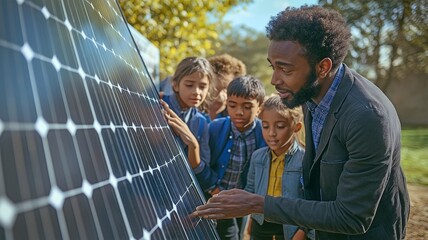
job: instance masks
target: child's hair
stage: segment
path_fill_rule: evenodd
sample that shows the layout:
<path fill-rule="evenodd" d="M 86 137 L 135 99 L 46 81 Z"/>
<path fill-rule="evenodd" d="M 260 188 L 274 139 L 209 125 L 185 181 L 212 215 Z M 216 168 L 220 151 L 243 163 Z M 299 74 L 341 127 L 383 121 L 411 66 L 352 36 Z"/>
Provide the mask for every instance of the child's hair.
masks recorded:
<path fill-rule="evenodd" d="M 208 60 L 202 57 L 187 57 L 180 61 L 180 62 L 177 66 L 174 74 L 171 79 L 172 84 L 178 85 L 183 78 L 196 72 L 199 72 L 208 77 L 209 84 L 209 89 L 207 98 L 209 98 L 210 93 L 211 93 L 213 88 L 215 88 L 215 84 L 216 78 L 212 67 Z"/>
<path fill-rule="evenodd" d="M 259 115 L 261 119 L 262 118 L 263 112 L 266 110 L 274 110 L 280 115 L 285 118 L 291 118 L 294 123 L 295 124 L 300 123 L 298 122 L 302 123 L 302 127 L 296 134 L 296 138 L 302 146 L 305 146 L 305 139 L 303 127 L 303 112 L 301 106 L 293 108 L 293 109 L 288 108 L 284 103 L 283 105 L 281 98 L 277 95 L 273 95 L 275 96 L 271 96 L 267 99 L 266 99 L 262 105 L 261 110 Z"/>
<path fill-rule="evenodd" d="M 222 54 L 220 55 L 215 56 L 208 58 L 208 59 L 213 68 L 214 72 L 215 73 L 217 77 L 217 81 L 220 81 L 223 86 L 227 86 L 228 85 L 230 80 L 227 79 L 223 77 L 223 76 L 231 74 L 235 77 L 242 76 L 246 74 L 246 67 L 244 63 L 240 60 L 228 54 Z"/>
<path fill-rule="evenodd" d="M 265 90 L 261 81 L 258 79 L 250 75 L 244 75 L 246 76 L 241 76 L 236 78 L 231 81 L 227 88 L 227 95 L 228 97 L 233 96 L 242 97 L 248 99 L 257 99 L 257 100 L 260 105 L 263 103 L 265 95 Z"/>

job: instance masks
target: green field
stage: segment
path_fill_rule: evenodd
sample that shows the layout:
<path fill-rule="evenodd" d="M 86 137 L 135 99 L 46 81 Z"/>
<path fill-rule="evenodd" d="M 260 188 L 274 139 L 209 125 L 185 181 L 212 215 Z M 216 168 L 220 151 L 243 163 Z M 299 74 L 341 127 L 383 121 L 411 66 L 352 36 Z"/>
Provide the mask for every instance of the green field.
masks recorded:
<path fill-rule="evenodd" d="M 428 128 L 414 128 L 412 129 L 403 129 L 402 132 L 402 163 L 401 163 L 407 178 L 407 182 L 410 183 L 422 185 L 428 185 Z"/>

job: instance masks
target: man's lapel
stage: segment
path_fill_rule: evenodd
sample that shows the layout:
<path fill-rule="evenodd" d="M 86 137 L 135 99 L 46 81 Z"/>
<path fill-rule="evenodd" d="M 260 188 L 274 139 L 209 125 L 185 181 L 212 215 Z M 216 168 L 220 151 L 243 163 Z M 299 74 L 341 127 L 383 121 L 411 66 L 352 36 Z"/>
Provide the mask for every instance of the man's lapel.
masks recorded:
<path fill-rule="evenodd" d="M 330 112 L 327 116 L 322 130 L 318 147 L 316 151 L 315 157 L 312 165 L 311 170 L 312 171 L 314 165 L 319 161 L 329 142 L 330 137 L 334 127 L 336 124 L 337 120 L 334 114 Z"/>
<path fill-rule="evenodd" d="M 312 116 L 309 110 L 306 106 L 307 105 L 303 105 L 305 120 L 305 152 L 302 164 L 304 177 L 304 183 L 305 187 L 308 187 L 310 182 L 310 172 L 315 155 L 314 143 L 313 142 L 311 126 L 312 124 Z"/>
<path fill-rule="evenodd" d="M 312 175 L 319 176 L 319 174 L 312 172 L 317 168 L 315 167 L 320 160 L 322 156 L 325 151 L 330 139 L 335 126 L 338 120 L 339 114 L 340 109 L 342 105 L 350 91 L 354 83 L 353 74 L 345 64 L 345 72 L 340 84 L 339 85 L 334 98 L 330 107 L 330 110 L 325 120 L 325 121 L 320 138 L 319 144 L 316 153 L 314 150 L 311 127 L 312 125 L 312 117 L 310 112 L 306 111 L 305 121 L 306 135 L 307 136 L 306 141 L 307 146 L 305 150 L 310 152 L 307 157 L 305 154 L 305 161 L 304 166 L 307 167 L 305 164 L 311 163 L 309 169 L 308 175 L 306 179 L 310 179 Z"/>

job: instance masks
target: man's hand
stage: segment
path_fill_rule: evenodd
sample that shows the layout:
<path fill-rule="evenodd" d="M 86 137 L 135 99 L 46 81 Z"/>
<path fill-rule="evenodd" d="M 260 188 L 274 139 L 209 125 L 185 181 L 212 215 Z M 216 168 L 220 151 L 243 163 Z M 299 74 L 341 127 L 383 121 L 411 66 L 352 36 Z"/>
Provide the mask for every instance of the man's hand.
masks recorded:
<path fill-rule="evenodd" d="M 206 204 L 197 207 L 195 212 L 191 213 L 193 217 L 203 217 L 209 219 L 222 219 L 238 217 L 242 217 L 252 213 L 263 213 L 264 203 L 264 197 L 259 195 L 250 193 L 240 189 L 233 189 L 229 190 L 224 190 L 210 198 Z"/>
<path fill-rule="evenodd" d="M 303 230 L 299 229 L 298 229 L 292 238 L 292 240 L 305 240 L 306 238 L 306 234 Z"/>

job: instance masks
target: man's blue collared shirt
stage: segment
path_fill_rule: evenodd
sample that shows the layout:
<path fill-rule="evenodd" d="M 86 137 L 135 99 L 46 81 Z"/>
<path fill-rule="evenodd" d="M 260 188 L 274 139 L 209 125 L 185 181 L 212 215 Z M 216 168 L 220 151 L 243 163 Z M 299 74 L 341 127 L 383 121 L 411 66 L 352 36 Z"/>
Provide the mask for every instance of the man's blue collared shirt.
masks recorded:
<path fill-rule="evenodd" d="M 343 65 L 341 64 L 337 72 L 332 84 L 326 94 L 318 105 L 311 100 L 307 102 L 308 108 L 312 116 L 312 134 L 315 150 L 317 149 L 322 131 L 324 123 L 330 109 L 330 106 L 336 93 L 338 87 L 341 81 L 343 75 L 344 69 Z"/>

